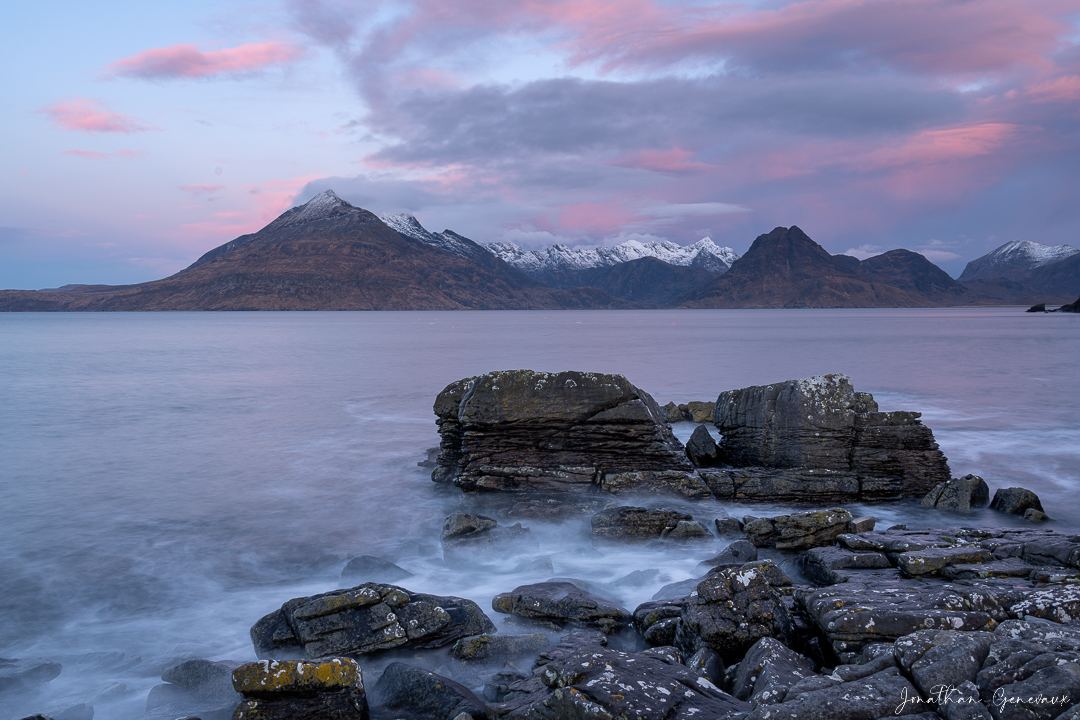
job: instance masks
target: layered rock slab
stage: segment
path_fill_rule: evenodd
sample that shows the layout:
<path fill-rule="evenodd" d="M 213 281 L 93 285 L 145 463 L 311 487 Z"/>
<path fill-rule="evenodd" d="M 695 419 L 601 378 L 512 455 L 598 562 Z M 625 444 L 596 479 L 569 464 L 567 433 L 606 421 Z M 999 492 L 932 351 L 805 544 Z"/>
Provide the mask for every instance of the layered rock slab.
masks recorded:
<path fill-rule="evenodd" d="M 710 485 L 721 498 L 723 476 L 731 477 L 731 496 L 741 499 L 789 497 L 797 490 L 817 500 L 879 500 L 926 494 L 931 488 L 950 479 L 950 470 L 929 429 L 919 421 L 920 412 L 881 412 L 870 394 L 855 392 L 849 377 L 833 374 L 727 391 L 719 395 L 712 419 L 723 436 L 719 449 L 721 459 L 737 468 L 781 468 L 789 472 L 720 473 Z M 810 471 L 820 472 L 819 480 Z"/>
<path fill-rule="evenodd" d="M 663 411 L 649 394 L 637 388 L 621 375 L 574 372 L 549 373 L 521 370 L 493 372 L 451 383 L 437 396 L 434 407 L 441 438 L 440 451 L 432 479 L 438 482 L 450 481 L 465 490 L 586 490 L 605 485 L 612 490 L 647 491 L 658 482 L 673 492 L 693 496 L 708 496 L 708 487 L 695 474 L 682 446 L 670 430 Z"/>
<path fill-rule="evenodd" d="M 494 625 L 473 601 L 460 598 L 413 593 L 397 586 L 368 583 L 353 588 L 289 600 L 279 609 L 261 618 L 250 630 L 257 655 L 264 658 L 277 657 L 301 650 L 313 659 L 341 655 L 361 655 L 399 647 L 436 648 L 452 643 L 461 638 L 495 631 Z"/>
<path fill-rule="evenodd" d="M 361 670 L 354 660 L 343 658 L 335 658 L 321 663 L 298 661 L 273 661 L 269 660 L 241 665 L 233 673 L 233 686 L 244 698 L 233 715 L 234 720 L 369 720 L 368 704 Z"/>
<path fill-rule="evenodd" d="M 721 718 L 729 714 L 749 710 L 750 706 L 721 691 L 706 678 L 696 675 L 684 666 L 671 664 L 655 657 L 622 652 L 595 645 L 586 645 L 549 662 L 537 670 L 537 676 L 511 684 L 504 702 L 487 706 L 488 717 L 493 719 L 528 720 L 575 718 L 639 718 L 645 720 L 688 720 L 692 718 Z"/>

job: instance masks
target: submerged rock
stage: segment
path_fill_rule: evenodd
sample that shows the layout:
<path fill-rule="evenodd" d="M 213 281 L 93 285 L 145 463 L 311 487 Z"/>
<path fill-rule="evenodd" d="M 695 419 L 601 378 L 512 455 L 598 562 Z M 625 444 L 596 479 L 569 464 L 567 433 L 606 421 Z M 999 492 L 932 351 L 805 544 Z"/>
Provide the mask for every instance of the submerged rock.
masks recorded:
<path fill-rule="evenodd" d="M 451 649 L 451 656 L 460 660 L 478 661 L 509 658 L 535 654 L 551 645 L 550 639 L 544 632 L 520 635 L 498 634 L 486 634 L 463 638 L 457 641 Z"/>
<path fill-rule="evenodd" d="M 990 499 L 988 486 L 982 478 L 976 475 L 968 474 L 961 478 L 938 484 L 920 501 L 923 507 L 965 514 L 970 514 L 972 509 L 986 506 Z"/>
<path fill-rule="evenodd" d="M 715 441 L 709 432 L 705 425 L 699 425 L 693 432 L 686 445 L 687 456 L 696 467 L 707 467 L 716 463 L 719 458 L 719 452 Z"/>
<path fill-rule="evenodd" d="M 233 688 L 245 698 L 235 711 L 234 720 L 285 720 L 301 718 L 325 718 L 329 720 L 367 720 L 369 716 L 367 699 L 361 670 L 354 660 L 343 658 L 335 658 L 324 662 L 286 661 L 263 661 L 242 665 L 233 672 Z"/>
<path fill-rule="evenodd" d="M 832 544 L 838 536 L 846 532 L 852 517 L 849 511 L 841 509 L 801 512 L 767 518 L 744 518 L 744 530 L 749 541 L 758 547 L 772 547 L 789 550 L 804 549 Z"/>
<path fill-rule="evenodd" d="M 259 620 L 250 631 L 257 655 L 264 658 L 302 649 L 311 658 L 366 654 L 399 647 L 432 648 L 444 646 L 464 637 L 495 631 L 494 626 L 474 602 L 460 598 L 413 593 L 397 586 L 368 583 L 353 588 L 289 600 L 279 609 Z"/>
<path fill-rule="evenodd" d="M 462 684 L 424 669 L 397 662 L 387 666 L 373 688 L 373 696 L 380 709 L 392 710 L 392 717 L 399 717 L 403 714 L 411 720 L 453 720 L 460 717 L 473 718 L 485 718 L 484 703 Z"/>
<path fill-rule="evenodd" d="M 62 664 L 43 659 L 6 659 L 0 658 L 0 692 L 15 690 L 46 683 L 61 674 Z"/>
<path fill-rule="evenodd" d="M 363 555 L 350 559 L 341 572 L 341 581 L 353 585 L 364 582 L 393 583 L 410 577 L 414 574 L 393 563 L 371 555 Z"/>
<path fill-rule="evenodd" d="M 498 612 L 561 627 L 568 624 L 599 629 L 606 633 L 612 633 L 630 622 L 631 616 L 628 611 L 615 603 L 589 593 L 568 582 L 546 582 L 521 586 L 509 592 L 496 595 L 492 601 L 492 609 Z"/>
<path fill-rule="evenodd" d="M 1034 492 L 1023 488 L 1014 487 L 996 490 L 990 505 L 991 509 L 1010 514 L 1023 515 L 1026 510 L 1033 508 L 1040 512 L 1045 512 L 1038 497 Z"/>
<path fill-rule="evenodd" d="M 441 438 L 438 466 L 431 476 L 435 481 L 452 481 L 465 490 L 585 490 L 604 485 L 609 476 L 646 471 L 692 471 L 683 448 L 670 430 L 664 414 L 651 396 L 629 383 L 623 376 L 576 372 L 548 373 L 521 370 L 494 372 L 452 383 L 437 396 L 434 407 Z M 634 483 L 617 477 L 607 483 L 614 489 Z M 641 482 L 666 480 L 641 476 Z"/>
<path fill-rule="evenodd" d="M 689 420 L 695 423 L 704 423 L 711 422 L 715 407 L 715 402 L 697 401 L 692 401 L 686 404 L 686 412 Z"/>
<path fill-rule="evenodd" d="M 666 422 L 671 423 L 679 422 L 684 420 L 683 414 L 678 405 L 674 402 L 670 402 L 661 407 Z"/>
<path fill-rule="evenodd" d="M 198 716 L 208 719 L 230 717 L 241 700 L 233 685 L 233 671 L 244 664 L 238 661 L 211 661 L 203 659 L 190 659 L 170 666 L 161 672 L 161 678 L 166 684 L 154 686 L 148 694 L 145 717 L 174 718 L 184 716 Z"/>
<path fill-rule="evenodd" d="M 738 567 L 748 562 L 757 560 L 758 556 L 757 547 L 747 540 L 737 540 L 729 545 L 717 555 L 699 564 L 697 570 L 706 572 L 713 568 L 723 568 Z"/>
<path fill-rule="evenodd" d="M 441 540 L 443 548 L 444 560 L 449 567 L 462 567 L 479 562 L 501 559 L 509 555 L 535 550 L 538 546 L 529 529 L 518 523 L 508 527 L 498 525 L 494 519 L 469 513 L 455 513 L 445 519 Z"/>
<path fill-rule="evenodd" d="M 591 520 L 592 538 L 607 541 L 635 541 L 660 539 L 665 533 L 674 529 L 681 522 L 694 520 L 690 514 L 668 509 L 653 509 L 629 506 L 620 506 L 606 509 L 594 515 Z"/>

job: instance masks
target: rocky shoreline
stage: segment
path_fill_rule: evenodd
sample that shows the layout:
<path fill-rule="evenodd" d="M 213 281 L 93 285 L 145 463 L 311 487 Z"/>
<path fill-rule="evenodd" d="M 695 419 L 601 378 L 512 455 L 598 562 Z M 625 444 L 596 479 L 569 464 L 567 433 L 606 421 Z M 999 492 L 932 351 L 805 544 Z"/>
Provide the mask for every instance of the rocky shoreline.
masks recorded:
<path fill-rule="evenodd" d="M 455 573 L 514 556 L 529 564 L 518 568 L 538 580 L 472 599 L 410 591 L 408 570 L 377 556 L 354 557 L 342 570 L 343 589 L 286 599 L 250 627 L 256 662 L 187 659 L 167 665 L 147 700 L 145 720 L 273 720 L 295 718 L 455 720 L 569 718 L 878 720 L 888 717 L 1080 720 L 1080 537 L 1042 526 L 1049 518 L 1036 495 L 1022 488 L 996 488 L 974 475 L 953 479 L 946 459 L 916 411 L 884 412 L 840 374 L 721 392 L 715 401 L 663 406 L 619 375 L 522 371 L 491 373 L 450 384 L 433 406 L 442 439 L 431 480 L 461 489 L 462 510 L 446 517 L 440 536 L 445 566 Z M 700 559 L 695 577 L 663 585 L 650 600 L 625 607 L 626 588 L 651 583 L 661 570 L 639 568 L 612 584 L 579 577 L 557 577 L 529 521 L 584 525 L 590 551 L 659 547 L 673 557 Z M 63 672 L 59 662 L 0 659 L 0 697 L 46 683 Z M 855 516 L 844 504 L 918 499 L 927 525 L 880 528 L 872 515 Z M 801 503 L 818 509 L 734 518 L 717 512 L 717 503 Z M 987 505 L 1009 524 L 979 528 L 962 525 L 964 516 Z M 82 705 L 53 715 L 54 720 L 91 720 L 94 709 Z M 685 447 L 672 432 L 671 422 L 699 422 Z M 498 505 L 498 519 L 480 513 Z"/>

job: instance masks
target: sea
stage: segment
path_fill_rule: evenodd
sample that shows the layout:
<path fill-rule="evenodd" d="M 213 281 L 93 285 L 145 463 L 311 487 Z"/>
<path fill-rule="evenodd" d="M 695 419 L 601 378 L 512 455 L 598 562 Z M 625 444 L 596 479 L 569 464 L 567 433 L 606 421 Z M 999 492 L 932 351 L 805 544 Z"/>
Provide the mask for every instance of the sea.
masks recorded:
<path fill-rule="evenodd" d="M 724 541 L 687 546 L 592 547 L 587 515 L 543 521 L 517 517 L 537 541 L 536 549 L 470 567 L 446 567 L 438 538 L 450 512 L 485 510 L 487 499 L 433 483 L 422 464 L 439 441 L 431 403 L 447 383 L 503 368 L 620 373 L 661 403 L 712 400 L 723 390 L 829 373 L 847 373 L 858 391 L 872 392 L 883 410 L 919 410 L 948 458 L 954 477 L 975 472 L 996 488 L 1019 486 L 1035 491 L 1059 531 L 1080 529 L 1080 316 L 1025 313 L 1020 308 L 900 309 L 419 312 L 0 313 L 0 658 L 45 658 L 62 664 L 60 676 L 36 689 L 0 693 L 0 719 L 93 711 L 98 720 L 137 720 L 163 667 L 183 657 L 253 661 L 250 625 L 289 599 L 342 587 L 339 573 L 351 557 L 376 554 L 414 574 L 399 583 L 409 590 L 470 598 L 489 611 L 493 595 L 552 576 L 585 579 L 631 609 L 668 583 L 697 576 L 696 564 L 724 548 Z M 880 526 L 1021 525 L 1021 519 L 985 510 L 964 517 L 923 509 L 913 502 L 850 506 L 852 513 L 875 515 Z M 618 497 L 618 502 L 683 509 L 709 525 L 714 517 L 778 514 L 798 507 Z M 679 422 L 674 429 L 685 440 L 695 426 Z M 798 574 L 790 558 L 776 556 L 788 571 Z M 374 676 L 381 660 L 361 663 Z M 488 612 L 504 632 L 503 616 Z"/>

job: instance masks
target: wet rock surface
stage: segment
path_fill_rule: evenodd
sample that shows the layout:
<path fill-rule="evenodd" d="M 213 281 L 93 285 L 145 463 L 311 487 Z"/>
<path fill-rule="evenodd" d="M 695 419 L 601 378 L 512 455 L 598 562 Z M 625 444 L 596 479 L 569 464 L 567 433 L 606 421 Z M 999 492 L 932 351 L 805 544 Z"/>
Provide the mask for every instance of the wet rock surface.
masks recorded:
<path fill-rule="evenodd" d="M 704 425 L 699 425 L 693 432 L 686 444 L 687 455 L 693 464 L 698 467 L 708 467 L 716 463 L 719 459 L 719 451 L 715 441 L 712 436 Z"/>
<path fill-rule="evenodd" d="M 509 720 L 575 718 L 637 718 L 658 719 L 721 718 L 728 714 L 748 710 L 750 706 L 717 689 L 710 681 L 683 666 L 645 655 L 622 652 L 595 645 L 585 645 L 539 667 L 535 676 L 510 685 L 504 702 L 487 705 L 488 717 Z"/>
<path fill-rule="evenodd" d="M 982 478 L 976 475 L 968 474 L 961 478 L 949 480 L 945 483 L 939 483 L 920 501 L 923 507 L 965 514 L 970 514 L 973 508 L 983 507 L 987 505 L 990 499 L 988 486 Z"/>
<path fill-rule="evenodd" d="M 568 582 L 546 582 L 517 587 L 510 592 L 496 595 L 492 602 L 492 610 L 557 627 L 562 627 L 568 624 L 578 626 L 595 628 L 607 633 L 614 632 L 631 621 L 631 613 L 617 604 L 589 593 Z"/>
<path fill-rule="evenodd" d="M 665 415 L 650 395 L 632 385 L 623 376 L 576 372 L 548 373 L 523 370 L 495 372 L 454 382 L 441 392 L 433 405 L 441 437 L 440 452 L 432 478 L 437 481 L 452 481 L 465 490 L 513 490 L 538 489 L 587 490 L 602 485 L 607 476 L 644 471 L 693 470 L 681 445 L 668 427 Z"/>
<path fill-rule="evenodd" d="M 674 644 L 687 654 L 692 654 L 702 648 L 713 649 L 728 664 L 735 662 L 745 654 L 754 643 L 765 637 L 777 638 L 782 642 L 791 642 L 793 626 L 789 610 L 762 572 L 754 568 L 745 569 L 725 569 L 709 575 L 683 601 Z"/>
<path fill-rule="evenodd" d="M 470 690 L 460 683 L 427 670 L 395 661 L 387 666 L 372 690 L 373 701 L 377 706 L 373 714 L 377 717 L 406 717 L 412 720 L 452 720 L 463 716 L 467 718 L 485 718 L 484 703 Z"/>
<path fill-rule="evenodd" d="M 1029 490 L 1017 487 L 997 489 L 990 504 L 991 509 L 1010 514 L 1022 515 L 1029 509 L 1034 509 L 1040 512 L 1045 512 L 1037 495 Z"/>
<path fill-rule="evenodd" d="M 768 518 L 744 518 L 744 530 L 749 541 L 758 547 L 774 547 L 778 549 L 791 550 L 803 549 L 827 545 L 831 545 L 840 534 L 845 533 L 852 518 L 850 512 L 842 509 L 833 509 L 795 513 Z"/>
<path fill-rule="evenodd" d="M 461 638 L 493 631 L 495 626 L 474 602 L 460 598 L 413 593 L 397 586 L 368 583 L 353 588 L 289 600 L 278 610 L 260 619 L 251 629 L 251 637 L 259 657 L 272 657 L 300 649 L 313 659 L 341 655 L 360 655 L 400 647 L 433 648 L 449 644 Z"/>
<path fill-rule="evenodd" d="M 46 683 L 58 676 L 62 670 L 62 664 L 44 659 L 8 659 L 0 658 L 0 693 Z"/>
<path fill-rule="evenodd" d="M 363 555 L 350 559 L 341 572 L 341 581 L 351 586 L 366 582 L 385 583 L 394 583 L 412 576 L 414 574 L 393 563 L 378 557 L 367 555 Z"/>
<path fill-rule="evenodd" d="M 756 643 L 739 663 L 730 692 L 739 699 L 749 701 L 755 706 L 782 702 L 789 688 L 802 680 L 815 675 L 813 663 L 773 638 L 764 638 Z"/>
<path fill-rule="evenodd" d="M 626 506 L 620 506 L 606 509 L 594 515 L 591 520 L 592 534 L 593 538 L 603 541 L 635 541 L 658 540 L 666 533 L 674 529 L 681 521 L 693 521 L 692 515 L 674 510 Z"/>
<path fill-rule="evenodd" d="M 536 549 L 538 544 L 531 534 L 530 530 L 519 523 L 509 526 L 500 526 L 493 518 L 469 513 L 455 513 L 445 519 L 441 538 L 444 560 L 449 567 L 458 567 L 467 566 L 472 563 L 500 559 L 509 554 L 525 552 Z"/>
<path fill-rule="evenodd" d="M 197 716 L 208 719 L 230 717 L 242 699 L 233 688 L 233 672 L 244 663 L 236 661 L 211 661 L 203 659 L 190 659 L 167 667 L 160 673 L 164 684 L 151 688 L 147 698 L 145 718 L 172 718 L 184 716 Z"/>

